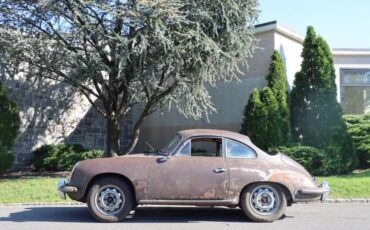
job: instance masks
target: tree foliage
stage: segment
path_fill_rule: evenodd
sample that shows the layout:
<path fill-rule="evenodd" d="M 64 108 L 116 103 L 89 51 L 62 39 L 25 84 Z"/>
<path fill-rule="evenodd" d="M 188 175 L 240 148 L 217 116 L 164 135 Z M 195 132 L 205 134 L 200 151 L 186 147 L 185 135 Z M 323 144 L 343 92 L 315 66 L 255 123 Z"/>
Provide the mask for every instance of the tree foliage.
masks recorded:
<path fill-rule="evenodd" d="M 347 124 L 348 132 L 351 136 L 353 140 L 359 161 L 359 168 L 370 168 L 370 114 L 365 115 L 345 115 L 344 118 Z"/>
<path fill-rule="evenodd" d="M 38 148 L 33 151 L 32 168 L 39 171 L 43 170 L 56 171 L 62 171 L 71 170 L 76 163 L 83 160 L 90 159 L 100 158 L 103 156 L 103 152 L 99 150 L 90 150 L 84 149 L 82 145 L 76 144 L 72 145 L 61 143 L 63 144 L 51 145 L 44 145 Z"/>
<path fill-rule="evenodd" d="M 12 165 L 14 158 L 10 151 L 18 134 L 20 126 L 20 119 L 18 114 L 18 110 L 16 104 L 10 100 L 7 96 L 4 88 L 0 81 L 0 174 L 1 174 Z"/>
<path fill-rule="evenodd" d="M 279 118 L 278 122 L 280 125 L 281 136 L 282 135 L 280 144 L 284 144 L 289 143 L 291 139 L 290 110 L 288 104 L 288 98 L 289 96 L 287 88 L 287 81 L 285 73 L 284 64 L 278 51 L 276 49 L 271 58 L 271 62 L 268 75 L 265 77 L 268 82 L 268 86 L 273 93 L 277 101 L 279 109 Z"/>
<path fill-rule="evenodd" d="M 19 0 L 17 1 L 0 1 L 0 46 L 6 54 L 1 58 L 6 66 L 13 71 L 23 71 L 38 76 L 68 83 L 78 89 L 107 120 L 108 129 L 107 152 L 120 152 L 118 123 L 137 104 L 141 104 L 142 109 L 133 129 L 133 138 L 125 153 L 131 152 L 136 143 L 141 125 L 146 117 L 158 109 L 168 109 L 174 104 L 184 116 L 200 118 L 215 110 L 211 101 L 206 85 L 214 85 L 217 80 L 235 80 L 238 65 L 245 62 L 251 56 L 255 43 L 252 28 L 256 20 L 258 13 L 256 0 L 225 0 L 221 1 L 205 0 L 201 1 L 191 0 L 105 0 L 101 1 L 83 0 L 53 0 L 37 1 Z"/>
<path fill-rule="evenodd" d="M 270 147 L 278 146 L 282 141 L 282 137 L 280 127 L 278 122 L 280 117 L 278 103 L 272 92 L 272 90 L 268 87 L 266 87 L 260 91 L 254 89 L 245 108 L 243 121 L 242 126 L 241 133 L 248 135 L 255 144 L 262 149 L 266 150 Z"/>
<path fill-rule="evenodd" d="M 285 72 L 282 60 L 278 51 L 275 51 L 271 57 L 272 61 L 269 68 L 269 72 L 266 78 L 268 85 L 260 91 L 254 90 L 249 99 L 244 111 L 244 115 L 241 132 L 250 136 L 251 139 L 256 145 L 265 150 L 274 147 L 287 144 L 290 140 L 290 125 L 289 110 L 287 102 L 287 92 Z"/>
<path fill-rule="evenodd" d="M 294 144 L 286 146 L 278 146 L 278 150 L 295 160 L 303 166 L 311 175 L 318 176 L 324 176 L 332 174 L 332 168 L 331 161 L 330 157 L 326 154 L 324 150 L 309 146 L 305 146 Z"/>
<path fill-rule="evenodd" d="M 4 147 L 9 150 L 11 149 L 18 134 L 20 126 L 20 120 L 17 107 L 15 103 L 10 100 L 9 99 L 6 94 L 5 90 L 1 82 L 0 83 L 0 144 Z"/>
<path fill-rule="evenodd" d="M 331 52 L 329 47 L 322 37 L 317 37 L 313 27 L 308 27 L 306 37 L 304 41 L 302 55 L 303 60 L 300 71 L 296 75 L 293 88 L 291 94 L 291 122 L 294 139 L 308 145 L 324 149 L 333 156 L 333 164 L 335 164 L 340 172 L 348 171 L 354 168 L 357 162 L 353 147 L 352 141 L 346 130 L 346 125 L 343 120 L 341 108 L 337 100 L 337 93 L 335 81 L 335 71 Z"/>

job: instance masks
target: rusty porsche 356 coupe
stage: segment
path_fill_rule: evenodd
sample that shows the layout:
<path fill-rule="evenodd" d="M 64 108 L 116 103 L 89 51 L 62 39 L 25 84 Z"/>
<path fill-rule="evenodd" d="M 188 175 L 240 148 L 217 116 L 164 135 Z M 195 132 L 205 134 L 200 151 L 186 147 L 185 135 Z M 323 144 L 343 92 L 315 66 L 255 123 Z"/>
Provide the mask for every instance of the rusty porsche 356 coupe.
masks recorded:
<path fill-rule="evenodd" d="M 296 202 L 317 200 L 328 193 L 329 188 L 327 183 L 317 184 L 314 179 L 300 164 L 283 154 L 269 155 L 254 145 L 247 136 L 227 131 L 198 129 L 180 131 L 165 148 L 150 154 L 134 154 L 126 156 L 80 161 L 73 167 L 69 180 L 60 180 L 58 184 L 59 195 L 64 198 L 68 195 L 71 199 L 87 203 L 91 214 L 100 221 L 109 222 L 122 221 L 130 211 L 138 205 L 147 204 L 213 206 L 240 207 L 252 221 L 267 222 L 279 219 L 283 214 L 286 207 Z"/>

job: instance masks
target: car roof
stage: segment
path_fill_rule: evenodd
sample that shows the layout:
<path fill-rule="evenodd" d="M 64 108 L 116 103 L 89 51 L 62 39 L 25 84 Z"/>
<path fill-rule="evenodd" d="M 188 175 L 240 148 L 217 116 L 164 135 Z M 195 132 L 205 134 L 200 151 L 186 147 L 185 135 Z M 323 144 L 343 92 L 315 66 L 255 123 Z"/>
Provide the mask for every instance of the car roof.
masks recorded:
<path fill-rule="evenodd" d="M 223 137 L 236 140 L 245 143 L 251 143 L 250 139 L 248 136 L 240 134 L 235 132 L 223 130 L 213 129 L 191 129 L 187 130 L 183 130 L 178 132 L 179 135 L 186 139 L 193 137 L 200 136 L 216 136 Z"/>

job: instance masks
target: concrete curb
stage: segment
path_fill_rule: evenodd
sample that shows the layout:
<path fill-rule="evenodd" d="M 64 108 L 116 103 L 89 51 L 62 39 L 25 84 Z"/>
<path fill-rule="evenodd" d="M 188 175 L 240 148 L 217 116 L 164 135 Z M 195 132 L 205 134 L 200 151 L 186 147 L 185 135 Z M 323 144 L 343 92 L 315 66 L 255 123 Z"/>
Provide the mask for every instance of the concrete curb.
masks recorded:
<path fill-rule="evenodd" d="M 343 199 L 337 198 L 339 199 L 328 199 L 324 201 L 321 202 L 323 203 L 370 203 L 370 199 L 364 198 L 359 198 Z"/>
<path fill-rule="evenodd" d="M 86 206 L 86 204 L 85 203 L 77 202 L 31 202 L 27 203 L 0 203 L 0 207 L 3 206 Z"/>
<path fill-rule="evenodd" d="M 31 202 L 27 203 L 0 203 L 0 207 L 3 206 L 86 206 L 86 204 L 85 203 L 77 202 Z M 366 198 L 346 199 L 342 199 L 338 198 L 340 199 L 328 199 L 324 201 L 318 201 L 315 203 L 370 203 L 370 198 Z M 313 203 L 311 202 L 302 202 L 305 203 Z"/>

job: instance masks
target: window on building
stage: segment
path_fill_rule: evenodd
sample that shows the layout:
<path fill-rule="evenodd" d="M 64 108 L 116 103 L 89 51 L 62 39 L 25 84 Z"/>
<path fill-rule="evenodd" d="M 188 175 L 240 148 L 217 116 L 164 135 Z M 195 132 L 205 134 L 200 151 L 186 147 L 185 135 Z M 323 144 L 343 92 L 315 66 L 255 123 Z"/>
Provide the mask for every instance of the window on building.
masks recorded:
<path fill-rule="evenodd" d="M 344 114 L 359 114 L 370 113 L 370 69 L 341 69 L 340 74 L 341 86 L 340 90 L 341 98 L 341 103 Z"/>

